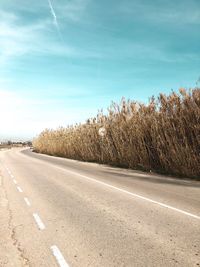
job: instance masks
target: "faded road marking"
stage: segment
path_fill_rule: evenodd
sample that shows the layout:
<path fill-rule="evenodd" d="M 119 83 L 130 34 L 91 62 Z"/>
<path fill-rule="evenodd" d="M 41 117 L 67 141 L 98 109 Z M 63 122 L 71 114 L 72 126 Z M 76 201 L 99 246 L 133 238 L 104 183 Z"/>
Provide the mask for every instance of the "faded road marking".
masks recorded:
<path fill-rule="evenodd" d="M 18 191 L 21 193 L 24 191 L 20 188 L 22 187 L 17 186 Z"/>
<path fill-rule="evenodd" d="M 27 206 L 31 206 L 30 201 L 29 202 L 28 198 L 25 197 L 24 200 L 27 205 Z"/>
<path fill-rule="evenodd" d="M 45 225 L 44 224 L 37 213 L 33 213 L 33 216 L 40 230 L 44 230 L 45 229 Z"/>
<path fill-rule="evenodd" d="M 52 247 L 51 245 L 51 249 L 53 253 L 53 254 L 55 257 L 60 267 L 69 267 L 69 266 L 65 260 L 62 254 L 58 248 L 57 246 L 53 245 Z"/>

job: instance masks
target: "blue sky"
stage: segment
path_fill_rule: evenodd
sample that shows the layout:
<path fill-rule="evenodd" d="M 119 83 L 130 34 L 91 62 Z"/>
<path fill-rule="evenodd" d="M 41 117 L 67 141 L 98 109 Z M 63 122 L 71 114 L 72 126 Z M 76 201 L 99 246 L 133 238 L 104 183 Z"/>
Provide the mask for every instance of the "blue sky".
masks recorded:
<path fill-rule="evenodd" d="M 156 95 L 160 92 L 170 93 L 171 89 L 176 90 L 180 87 L 194 87 L 200 75 L 200 0 L 178 0 L 174 1 L 156 0 L 152 1 L 146 0 L 100 0 L 45 0 L 41 1 L 21 0 L 1 0 L 0 5 L 0 123 L 1 127 L 0 138 L 31 138 L 47 127 L 52 128 L 85 121 L 89 117 L 94 116 L 99 109 L 108 107 L 112 100 L 119 102 L 122 96 L 132 99 L 146 102 L 151 95 Z"/>

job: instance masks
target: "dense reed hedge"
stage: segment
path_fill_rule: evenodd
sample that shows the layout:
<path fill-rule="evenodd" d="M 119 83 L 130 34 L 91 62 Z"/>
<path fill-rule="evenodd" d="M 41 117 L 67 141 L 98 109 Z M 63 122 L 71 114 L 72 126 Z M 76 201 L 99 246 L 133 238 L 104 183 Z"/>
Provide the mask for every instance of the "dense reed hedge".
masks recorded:
<path fill-rule="evenodd" d="M 178 93 L 173 92 L 169 95 L 160 94 L 156 100 L 153 96 L 147 105 L 133 101 L 127 101 L 123 98 L 120 104 L 112 103 L 106 116 L 101 111 L 94 119 L 89 119 L 86 123 L 53 130 L 45 130 L 33 142 L 34 149 L 38 152 L 85 161 L 89 161 L 103 163 L 118 166 L 149 171 L 154 171 L 181 176 L 194 177 L 200 177 L 200 89 L 196 88 L 190 90 L 180 89 Z M 106 135 L 101 136 L 98 131 L 103 128 Z"/>

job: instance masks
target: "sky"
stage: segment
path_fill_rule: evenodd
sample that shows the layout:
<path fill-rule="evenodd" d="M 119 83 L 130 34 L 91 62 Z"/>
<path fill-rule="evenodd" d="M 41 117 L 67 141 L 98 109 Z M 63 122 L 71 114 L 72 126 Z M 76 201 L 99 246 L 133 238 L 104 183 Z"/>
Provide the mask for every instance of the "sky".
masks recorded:
<path fill-rule="evenodd" d="M 147 103 L 149 97 L 153 95 L 157 96 L 161 92 L 168 94 L 172 89 L 176 91 L 181 87 L 191 88 L 195 87 L 200 75 L 200 0 L 151 0 L 42 0 L 38 1 L 26 0 L 0 0 L 0 140 L 21 140 L 30 139 L 39 134 L 43 129 L 69 125 L 79 122 L 83 122 L 88 118 L 95 116 L 102 107 L 105 111 L 112 101 L 119 102 L 122 97 Z"/>

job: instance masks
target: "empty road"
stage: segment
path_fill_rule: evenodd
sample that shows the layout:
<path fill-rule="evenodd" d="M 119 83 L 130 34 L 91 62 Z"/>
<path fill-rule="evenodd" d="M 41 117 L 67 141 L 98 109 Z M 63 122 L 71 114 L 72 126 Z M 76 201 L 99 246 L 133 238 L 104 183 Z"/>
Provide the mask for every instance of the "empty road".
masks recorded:
<path fill-rule="evenodd" d="M 200 182 L 178 179 L 117 168 L 90 163 L 85 163 L 33 153 L 30 149 L 22 149 L 14 148 L 10 150 L 0 151 L 0 266 L 13 267 L 23 266 L 46 267 L 52 267 L 56 266 L 65 267 L 70 266 L 74 267 L 97 266 L 105 267 L 120 266 L 200 266 Z"/>

